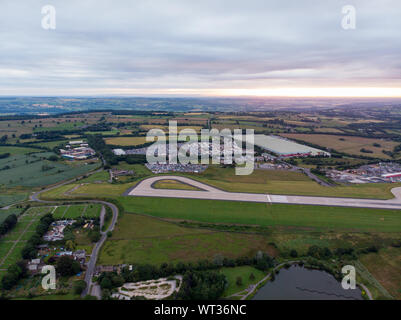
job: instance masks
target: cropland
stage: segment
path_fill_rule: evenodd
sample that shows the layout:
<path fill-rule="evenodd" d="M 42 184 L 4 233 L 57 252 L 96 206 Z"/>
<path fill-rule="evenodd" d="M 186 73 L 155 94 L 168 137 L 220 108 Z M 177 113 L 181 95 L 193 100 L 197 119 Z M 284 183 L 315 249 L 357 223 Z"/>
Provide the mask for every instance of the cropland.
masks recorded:
<path fill-rule="evenodd" d="M 97 242 L 99 225 L 95 224 L 93 231 L 81 228 L 90 221 L 99 222 L 102 204 L 89 201 L 109 201 L 117 206 L 118 212 L 115 228 L 106 234 L 94 263 L 98 267 L 115 267 L 125 264 L 144 266 L 150 270 L 167 265 L 207 265 L 205 261 L 213 264 L 215 270 L 226 277 L 228 285 L 222 296 L 227 297 L 242 291 L 264 278 L 272 269 L 261 269 L 252 264 L 236 265 L 240 261 L 267 254 L 276 264 L 297 259 L 338 272 L 343 264 L 355 264 L 360 273 L 358 281 L 366 285 L 375 299 L 400 299 L 401 267 L 398 262 L 401 237 L 401 218 L 397 210 L 254 202 L 130 196 L 126 193 L 146 179 L 157 175 L 146 168 L 144 155 L 134 150 L 146 146 L 146 134 L 149 129 L 161 129 L 167 132 L 170 119 L 178 122 L 178 130 L 190 128 L 198 132 L 203 128 L 254 129 L 257 134 L 281 136 L 296 142 L 300 150 L 321 150 L 331 154 L 308 157 L 282 158 L 273 151 L 256 145 L 255 152 L 259 158 L 266 152 L 281 159 L 259 160 L 252 174 L 244 176 L 236 175 L 234 165 L 212 164 L 202 173 L 168 173 L 181 177 L 187 177 L 223 191 L 267 195 L 288 195 L 355 198 L 385 200 L 393 198 L 392 189 L 401 186 L 401 183 L 374 183 L 358 184 L 336 183 L 324 176 L 325 169 L 353 169 L 363 165 L 399 161 L 401 157 L 401 133 L 399 126 L 401 111 L 395 107 L 386 107 L 381 111 L 360 109 L 356 106 L 352 111 L 337 107 L 319 110 L 257 112 L 159 111 L 102 111 L 40 116 L 12 117 L 0 122 L 0 129 L 4 136 L 0 148 L 1 207 L 0 223 L 14 213 L 18 218 L 16 225 L 0 238 L 0 278 L 6 276 L 8 267 L 22 260 L 22 251 L 34 233 L 41 217 L 50 213 L 55 220 L 77 220 L 83 225 L 67 232 L 67 238 L 56 247 L 68 246 L 91 253 Z M 73 281 L 85 279 L 85 272 L 65 279 L 65 288 L 58 288 L 55 295 L 45 295 L 36 288 L 40 285 L 36 277 L 21 279 L 20 284 L 7 292 L 11 298 L 40 299 L 78 299 L 72 288 Z M 60 150 L 74 140 L 83 141 L 96 151 L 96 155 L 84 161 L 68 161 L 61 157 Z M 199 191 L 197 187 L 171 179 L 162 179 L 153 185 L 156 191 L 186 192 Z M 113 154 L 114 148 L 134 151 L 123 156 Z M 110 227 L 112 213 L 105 210 L 105 225 Z M 33 194 L 43 201 L 54 201 L 48 204 L 37 202 Z M 27 297 L 31 289 L 38 297 Z M 119 174 L 112 177 L 109 170 Z"/>

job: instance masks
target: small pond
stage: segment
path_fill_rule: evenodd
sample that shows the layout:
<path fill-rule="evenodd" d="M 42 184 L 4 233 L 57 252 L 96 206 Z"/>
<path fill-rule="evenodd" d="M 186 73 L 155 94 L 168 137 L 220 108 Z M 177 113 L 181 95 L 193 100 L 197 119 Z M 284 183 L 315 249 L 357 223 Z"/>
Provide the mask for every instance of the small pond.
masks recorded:
<path fill-rule="evenodd" d="M 253 300 L 361 300 L 363 299 L 359 288 L 346 290 L 342 288 L 341 283 L 335 279 L 332 275 L 324 271 L 318 270 L 308 269 L 297 265 L 293 265 L 287 269 L 283 268 L 280 271 L 276 276 L 274 281 L 268 281 L 262 288 L 261 287 L 253 298 Z"/>

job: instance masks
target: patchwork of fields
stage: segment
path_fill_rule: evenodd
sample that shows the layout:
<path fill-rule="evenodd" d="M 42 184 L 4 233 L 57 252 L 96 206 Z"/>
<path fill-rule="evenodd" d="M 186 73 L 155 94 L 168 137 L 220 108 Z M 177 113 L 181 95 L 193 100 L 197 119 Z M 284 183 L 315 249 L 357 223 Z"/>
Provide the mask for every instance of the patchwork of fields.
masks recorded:
<path fill-rule="evenodd" d="M 4 271 L 11 265 L 17 262 L 22 259 L 21 254 L 22 250 L 25 245 L 27 240 L 34 234 L 36 228 L 39 223 L 39 218 L 46 214 L 54 211 L 54 207 L 50 206 L 44 207 L 32 207 L 20 217 L 18 221 L 16 226 L 8 233 L 0 239 L 0 271 Z"/>
<path fill-rule="evenodd" d="M 92 218 L 96 218 L 100 217 L 101 205 L 99 204 L 85 204 L 81 205 L 67 205 L 57 206 L 52 216 L 56 219 L 75 219 L 79 217 Z"/>

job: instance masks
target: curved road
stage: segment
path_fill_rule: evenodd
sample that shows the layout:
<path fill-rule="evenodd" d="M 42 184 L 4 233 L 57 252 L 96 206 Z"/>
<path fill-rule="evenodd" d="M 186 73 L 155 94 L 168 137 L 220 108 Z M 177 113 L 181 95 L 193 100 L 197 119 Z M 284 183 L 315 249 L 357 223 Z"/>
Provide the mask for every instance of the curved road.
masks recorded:
<path fill-rule="evenodd" d="M 118 208 L 113 204 L 105 201 L 97 200 L 68 200 L 68 202 L 77 203 L 96 203 L 104 205 L 109 207 L 112 211 L 113 215 L 112 220 L 107 230 L 103 232 L 101 230 L 101 236 L 100 240 L 96 243 L 87 266 L 84 279 L 87 285 L 81 296 L 87 295 L 90 291 L 92 284 L 92 280 L 96 265 L 96 263 L 100 249 L 107 238 L 107 233 L 113 230 L 117 221 L 118 215 Z M 74 179 L 63 182 L 37 192 L 31 195 L 30 198 L 33 201 L 44 203 L 52 204 L 59 203 L 59 201 L 51 201 L 43 200 L 39 199 L 39 195 L 42 193 L 73 182 L 77 179 L 75 177 Z M 92 174 L 103 170 L 102 168 L 91 173 Z M 101 209 L 104 210 L 104 208 Z"/>
<path fill-rule="evenodd" d="M 203 199 L 216 200 L 241 201 L 250 202 L 275 203 L 287 204 L 310 205 L 332 206 L 353 207 L 381 209 L 392 209 L 401 210 L 401 187 L 392 189 L 395 198 L 388 200 L 364 199 L 328 197 L 310 196 L 296 196 L 284 195 L 228 192 L 195 180 L 180 176 L 166 175 L 151 177 L 143 180 L 134 187 L 128 190 L 124 195 L 135 196 L 162 197 L 175 198 Z M 180 182 L 194 186 L 203 190 L 201 191 L 164 189 L 156 189 L 152 187 L 157 181 L 166 180 L 176 180 Z"/>

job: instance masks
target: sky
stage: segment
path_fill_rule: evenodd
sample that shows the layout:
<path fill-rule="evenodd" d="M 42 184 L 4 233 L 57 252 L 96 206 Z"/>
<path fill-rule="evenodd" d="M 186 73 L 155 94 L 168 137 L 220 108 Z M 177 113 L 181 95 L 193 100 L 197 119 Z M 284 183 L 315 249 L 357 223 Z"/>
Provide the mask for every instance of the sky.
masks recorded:
<path fill-rule="evenodd" d="M 393 0 L 194 0 L 0 0 L 0 95 L 73 95 L 194 96 L 325 96 L 401 97 L 401 1 Z M 42 29 L 42 8 L 46 5 L 53 5 L 56 11 L 56 30 Z M 356 13 L 356 28 L 345 30 L 342 26 L 343 15 L 342 8 L 346 5 L 353 5 Z"/>

